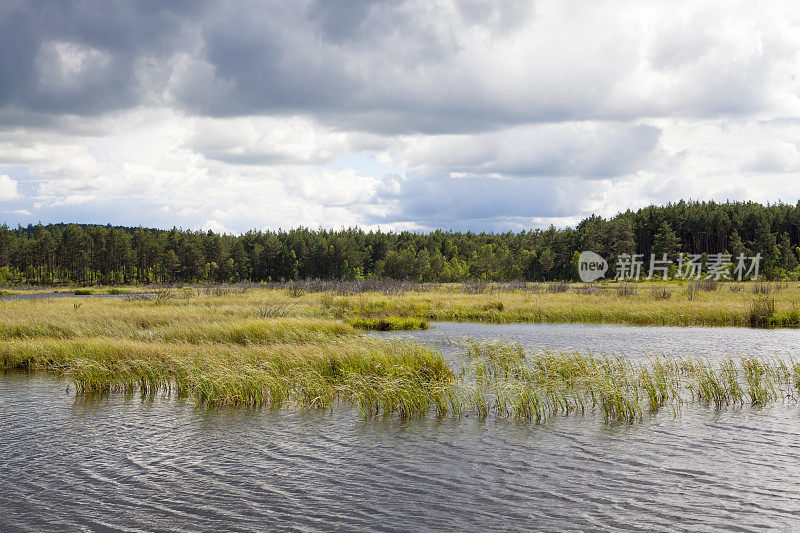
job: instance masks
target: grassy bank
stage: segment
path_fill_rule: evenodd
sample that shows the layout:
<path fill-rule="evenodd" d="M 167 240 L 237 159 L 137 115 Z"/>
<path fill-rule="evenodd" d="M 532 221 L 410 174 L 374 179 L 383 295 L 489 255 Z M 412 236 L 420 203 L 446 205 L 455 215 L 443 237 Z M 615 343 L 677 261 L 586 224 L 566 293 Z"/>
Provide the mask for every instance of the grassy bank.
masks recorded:
<path fill-rule="evenodd" d="M 800 327 L 800 287 L 796 284 L 770 283 L 695 283 L 644 283 L 627 285 L 612 283 L 587 285 L 567 283 L 498 285 L 429 285 L 391 294 L 373 291 L 350 294 L 337 294 L 330 292 L 299 292 L 293 301 L 321 316 L 336 318 L 357 317 L 375 319 L 386 317 L 416 318 L 429 321 L 475 321 L 497 323 L 526 322 L 573 322 L 642 325 Z"/>
<path fill-rule="evenodd" d="M 78 393 L 114 392 L 152 394 L 163 392 L 191 398 L 199 405 L 270 406 L 296 405 L 303 409 L 333 407 L 338 400 L 355 404 L 366 413 L 396 413 L 403 417 L 427 413 L 432 407 L 443 413 L 449 410 L 447 395 L 454 377 L 439 353 L 415 344 L 381 342 L 373 339 L 331 340 L 325 343 L 260 345 L 247 347 L 213 344 L 199 346 L 102 338 L 87 340 L 35 340 L 24 342 L 5 342 L 0 345 L 0 366 L 7 369 L 32 370 L 41 369 L 62 373 L 72 381 Z"/>

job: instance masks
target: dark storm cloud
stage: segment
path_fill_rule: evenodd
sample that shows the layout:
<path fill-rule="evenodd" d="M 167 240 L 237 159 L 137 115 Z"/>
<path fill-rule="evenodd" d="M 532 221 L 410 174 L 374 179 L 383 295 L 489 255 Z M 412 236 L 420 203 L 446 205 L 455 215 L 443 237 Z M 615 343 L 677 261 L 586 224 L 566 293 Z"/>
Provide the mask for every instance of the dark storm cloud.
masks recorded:
<path fill-rule="evenodd" d="M 427 13 L 414 3 L 378 1 L 328 2 L 265 2 L 245 1 L 210 4 L 203 2 L 89 2 L 11 0 L 0 7 L 0 110 L 13 122 L 44 121 L 47 115 L 70 114 L 88 115 L 136 106 L 170 93 L 172 104 L 194 113 L 215 116 L 237 116 L 253 114 L 312 114 L 343 129 L 362 129 L 392 133 L 416 131 L 435 132 L 481 130 L 520 120 L 520 115 L 494 105 L 480 105 L 485 96 L 461 79 L 434 79 L 437 68 L 446 66 L 459 51 L 458 36 L 447 17 L 453 15 L 429 4 Z M 479 26 L 491 34 L 506 35 L 518 27 L 530 12 L 524 2 L 505 2 L 490 6 L 475 2 L 462 2 L 454 14 L 468 27 Z M 431 68 L 424 81 L 412 79 L 419 68 Z M 186 68 L 176 75 L 175 68 L 182 60 Z"/>
<path fill-rule="evenodd" d="M 307 114 L 338 128 L 394 134 L 487 131 L 517 124 L 571 120 L 622 118 L 677 112 L 688 114 L 732 114 L 752 111 L 764 102 L 755 89 L 769 74 L 762 53 L 730 68 L 703 62 L 707 56 L 717 62 L 720 45 L 709 31 L 678 46 L 667 22 L 653 38 L 653 52 L 642 56 L 635 36 L 620 17 L 610 17 L 607 32 L 590 31 L 593 18 L 608 15 L 601 8 L 551 9 L 542 17 L 533 2 L 463 0 L 454 4 L 423 2 L 297 0 L 293 2 L 243 0 L 232 2 L 155 1 L 36 1 L 6 0 L 0 8 L 0 109 L 16 108 L 39 114 L 91 114 L 148 103 L 176 106 L 194 114 L 221 116 Z M 689 72 L 689 78 L 674 85 L 682 96 L 655 93 L 620 100 L 636 72 L 652 68 L 678 78 Z M 698 27 L 684 22 L 675 30 L 679 36 L 698 34 Z M 522 44 L 493 52 L 496 43 L 512 43 L 515 36 L 523 37 Z M 778 55 L 783 48 L 765 38 L 764 47 Z"/>
<path fill-rule="evenodd" d="M 415 95 L 403 89 L 415 69 L 447 62 L 457 50 L 455 36 L 439 28 L 439 20 L 422 17 L 409 3 L 361 2 L 270 3 L 258 2 L 239 2 L 234 9 L 225 4 L 208 12 L 201 23 L 203 50 L 196 58 L 199 72 L 207 65 L 210 76 L 191 74 L 191 82 L 175 87 L 177 99 L 198 113 L 219 116 L 259 113 L 312 113 L 344 128 L 363 129 L 398 129 L 398 114 L 411 113 L 405 122 L 413 122 L 414 112 L 442 113 Z M 399 131 L 408 130 L 408 126 L 400 125 Z"/>
<path fill-rule="evenodd" d="M 121 2 L 87 1 L 78 2 L 9 0 L 0 6 L 0 107 L 23 109 L 36 114 L 90 114 L 136 105 L 142 101 L 145 91 L 141 84 L 151 81 L 137 78 L 137 68 L 146 67 L 139 62 L 148 59 L 157 66 L 182 47 L 185 26 L 193 20 L 195 11 L 203 9 L 203 2 L 181 1 L 169 2 L 151 1 Z"/>

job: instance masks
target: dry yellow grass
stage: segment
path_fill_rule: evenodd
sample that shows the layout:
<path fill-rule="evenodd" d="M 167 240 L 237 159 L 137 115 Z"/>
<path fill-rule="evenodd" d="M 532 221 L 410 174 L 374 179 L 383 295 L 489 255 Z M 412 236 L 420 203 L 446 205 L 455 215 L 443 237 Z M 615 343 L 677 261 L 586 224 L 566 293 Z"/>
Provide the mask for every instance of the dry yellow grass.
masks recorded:
<path fill-rule="evenodd" d="M 173 289 L 164 291 L 154 300 L 112 300 L 126 311 L 122 314 L 113 312 L 113 308 L 96 299 L 63 299 L 17 302 L 6 300 L 0 306 L 0 328 L 11 324 L 41 324 L 57 336 L 62 329 L 82 335 L 110 328 L 112 335 L 122 334 L 113 328 L 132 326 L 159 336 L 158 326 L 180 332 L 192 328 L 194 324 L 256 320 L 267 317 L 307 317 L 349 320 L 357 324 L 368 324 L 375 319 L 402 317 L 436 320 L 501 322 L 579 322 L 664 325 L 750 326 L 754 304 L 767 299 L 770 316 L 761 325 L 800 326 L 800 286 L 796 283 L 719 283 L 714 290 L 698 290 L 695 283 L 666 283 L 642 283 L 625 286 L 614 283 L 588 285 L 574 284 L 524 284 L 513 290 L 503 286 L 486 285 L 485 292 L 474 294 L 466 292 L 460 284 L 432 284 L 413 290 L 388 295 L 378 292 L 341 295 L 330 292 L 307 293 L 264 286 L 243 290 Z M 52 309 L 58 309 L 54 323 Z M 71 310 L 76 301 L 80 307 Z"/>
<path fill-rule="evenodd" d="M 750 301 L 765 296 L 725 287 L 688 294 L 684 285 L 667 285 L 674 294 L 668 299 L 658 298 L 644 285 L 633 294 L 608 286 L 594 293 L 550 292 L 546 289 L 465 294 L 456 286 L 435 286 L 432 290 L 397 294 L 368 293 L 349 295 L 315 293 L 292 296 L 288 291 L 266 288 L 209 294 L 195 289 L 172 290 L 152 299 L 113 299 L 67 298 L 0 302 L 0 369 L 47 370 L 67 375 L 80 393 L 119 391 L 147 394 L 166 392 L 189 396 L 201 405 L 298 405 L 303 408 L 328 408 L 343 400 L 357 405 L 366 413 L 396 413 L 402 416 L 471 412 L 542 421 L 556 414 L 599 410 L 607 420 L 636 420 L 665 406 L 683 403 L 682 392 L 689 391 L 693 399 L 715 405 L 768 403 L 800 391 L 800 365 L 746 359 L 713 365 L 700 361 L 659 359 L 637 366 L 627 361 L 569 353 L 524 354 L 518 346 L 468 344 L 462 369 L 446 362 L 441 353 L 418 344 L 377 340 L 350 326 L 387 316 L 496 321 L 531 320 L 740 325 L 748 321 Z M 785 311 L 798 295 L 797 287 L 782 287 L 766 296 L 775 299 L 775 314 Z"/>

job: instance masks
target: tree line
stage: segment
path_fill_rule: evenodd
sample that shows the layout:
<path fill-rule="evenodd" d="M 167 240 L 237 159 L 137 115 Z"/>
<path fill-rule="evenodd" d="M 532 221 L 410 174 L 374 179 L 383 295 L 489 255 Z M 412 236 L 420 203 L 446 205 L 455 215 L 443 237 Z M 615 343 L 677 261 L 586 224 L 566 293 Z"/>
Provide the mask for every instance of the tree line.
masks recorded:
<path fill-rule="evenodd" d="M 333 279 L 386 278 L 438 282 L 473 280 L 505 281 L 516 280 L 547 281 L 576 279 L 575 263 L 578 252 L 589 249 L 608 259 L 613 277 L 615 258 L 621 254 L 698 254 L 729 253 L 733 256 L 762 254 L 761 276 L 768 279 L 798 279 L 800 272 L 800 203 L 763 205 L 752 202 L 681 202 L 626 211 L 608 219 L 593 215 L 573 227 L 540 229 L 501 233 L 456 232 L 439 230 L 428 233 L 368 231 L 356 228 L 336 230 L 299 228 L 289 230 L 253 231 L 238 236 L 173 228 L 169 230 L 78 224 L 29 225 L 12 228 L 0 225 L 0 284 L 128 284 L 194 282 L 286 281 L 304 279 Z"/>

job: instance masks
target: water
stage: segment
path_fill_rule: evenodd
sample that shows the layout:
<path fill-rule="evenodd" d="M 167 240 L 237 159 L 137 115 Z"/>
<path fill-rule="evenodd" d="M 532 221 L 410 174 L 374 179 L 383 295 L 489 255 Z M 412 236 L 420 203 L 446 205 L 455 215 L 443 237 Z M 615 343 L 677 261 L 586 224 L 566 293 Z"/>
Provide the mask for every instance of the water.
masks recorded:
<path fill-rule="evenodd" d="M 446 350 L 442 340 L 468 338 L 517 342 L 527 349 L 576 350 L 584 353 L 605 354 L 619 354 L 634 359 L 652 355 L 690 356 L 713 359 L 728 356 L 740 356 L 755 355 L 800 359 L 800 329 L 761 329 L 722 327 L 687 327 L 631 326 L 591 324 L 498 324 L 438 322 L 429 330 L 391 332 L 388 336 L 416 340 L 432 344 Z M 376 334 L 380 336 L 387 336 L 386 332 Z"/>
<path fill-rule="evenodd" d="M 638 424 L 604 424 L 598 416 L 563 416 L 538 425 L 501 419 L 478 420 L 473 417 L 401 421 L 395 418 L 365 419 L 352 409 L 304 413 L 292 410 L 196 409 L 191 403 L 161 397 L 150 400 L 113 395 L 97 398 L 77 398 L 64 381 L 45 374 L 0 373 L 0 531 L 52 531 L 75 530 L 131 531 L 374 530 L 641 530 L 798 529 L 800 517 L 800 406 L 781 402 L 763 409 L 749 407 L 720 410 L 689 405 L 677 418 L 665 411 Z M 774 345 L 791 351 L 788 330 L 719 330 L 590 326 L 475 326 L 466 328 L 471 336 L 519 338 L 528 346 L 576 347 L 597 338 L 605 352 L 641 337 L 656 347 L 662 338 L 699 339 L 737 339 L 739 351 Z M 439 329 L 413 335 L 452 334 L 463 325 L 440 325 Z"/>
<path fill-rule="evenodd" d="M 108 299 L 146 298 L 153 298 L 157 295 L 154 293 L 141 293 L 107 294 L 99 294 L 77 295 L 73 293 L 65 292 L 67 293 L 32 293 L 10 294 L 3 295 L 1 299 L 10 300 L 32 300 L 62 298 L 77 298 L 81 299 L 85 298 Z"/>

